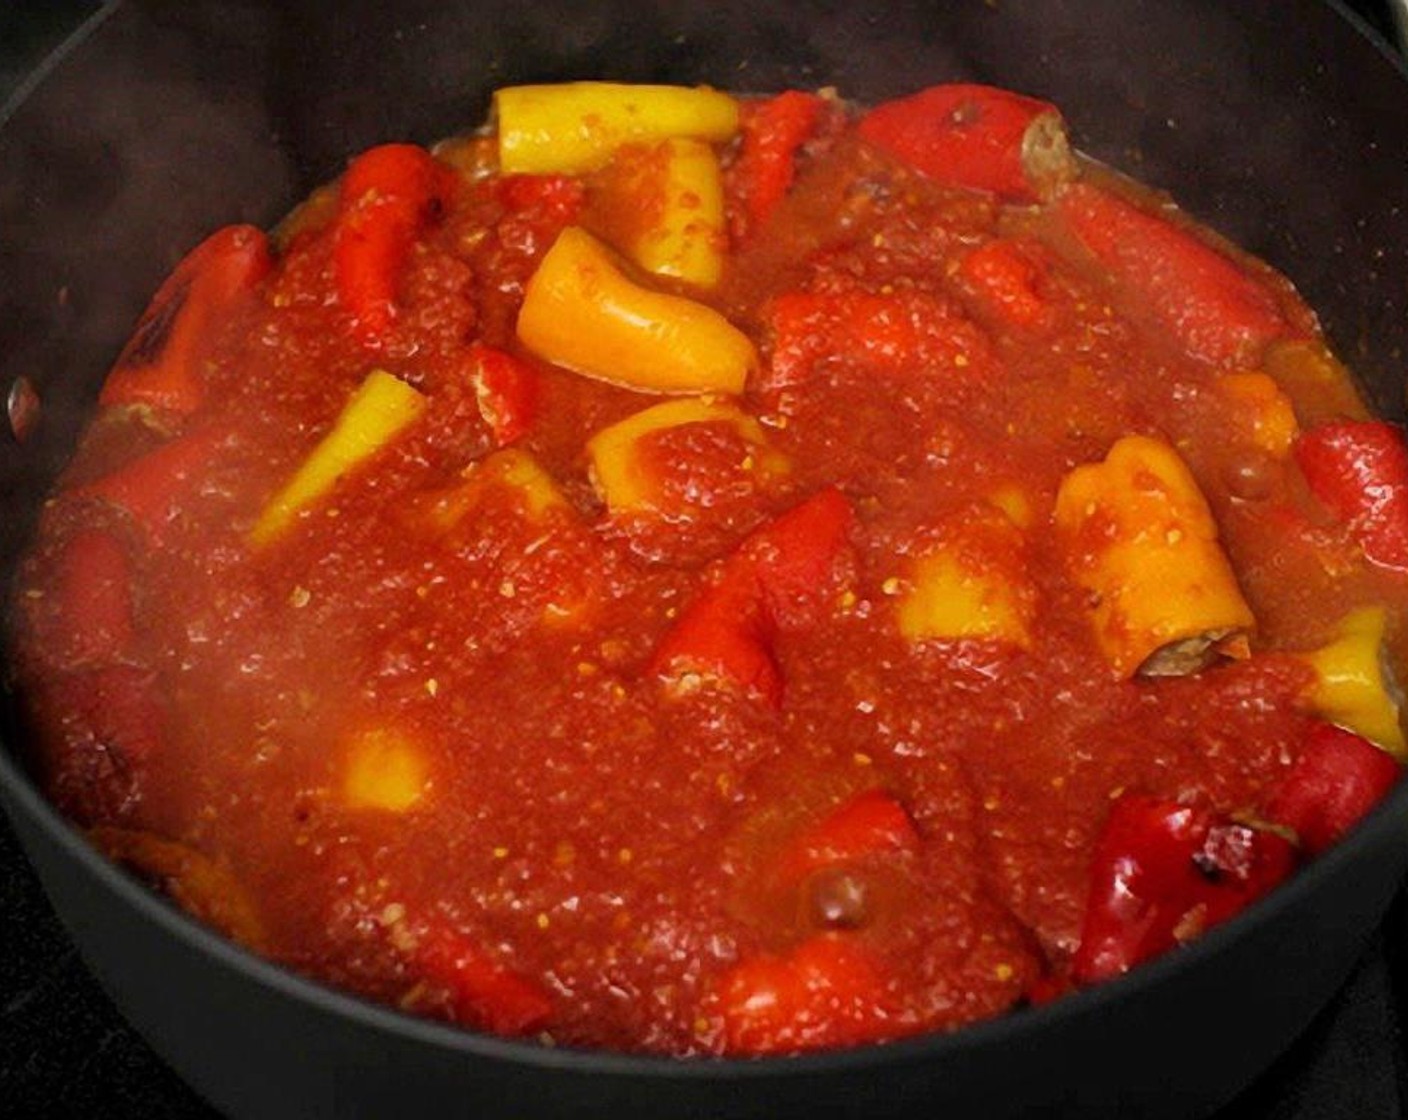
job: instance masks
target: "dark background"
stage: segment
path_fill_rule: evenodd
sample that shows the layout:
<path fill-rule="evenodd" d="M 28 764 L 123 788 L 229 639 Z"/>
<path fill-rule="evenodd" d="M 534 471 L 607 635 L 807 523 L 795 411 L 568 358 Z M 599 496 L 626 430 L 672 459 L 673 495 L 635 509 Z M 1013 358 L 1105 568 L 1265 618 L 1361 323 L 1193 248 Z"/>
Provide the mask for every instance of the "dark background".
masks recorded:
<path fill-rule="evenodd" d="M 5 822 L 0 821 L 0 1111 L 4 1117 L 102 1117 L 106 1120 L 150 1120 L 214 1116 L 212 1111 L 174 1076 L 122 1019 L 87 971 L 50 910 Z M 1408 1010 L 1408 893 L 1404 891 L 1343 992 L 1290 1051 L 1217 1120 L 1408 1120 L 1408 1061 L 1403 1030 Z M 0 0 L 0 107 L 20 92 L 33 68 L 100 5 L 89 0 Z M 1386 0 L 1359 0 L 1350 4 L 1376 33 L 1390 40 L 1396 29 Z"/>

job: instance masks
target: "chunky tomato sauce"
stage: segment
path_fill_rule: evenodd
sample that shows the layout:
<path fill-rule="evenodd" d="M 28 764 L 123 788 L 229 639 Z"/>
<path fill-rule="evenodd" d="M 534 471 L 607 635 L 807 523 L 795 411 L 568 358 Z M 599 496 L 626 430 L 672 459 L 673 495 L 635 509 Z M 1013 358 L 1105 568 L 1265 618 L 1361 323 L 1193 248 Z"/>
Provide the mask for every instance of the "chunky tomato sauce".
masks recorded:
<path fill-rule="evenodd" d="M 107 382 L 95 420 L 44 514 L 12 611 L 19 678 L 41 739 L 33 761 L 50 794 L 109 853 L 245 944 L 300 971 L 415 1013 L 562 1044 L 691 1055 L 829 1048 L 953 1027 L 1111 977 L 1231 916 L 1349 828 L 1396 779 L 1403 745 L 1389 663 L 1401 633 L 1408 559 L 1408 460 L 1396 431 L 1371 420 L 1289 284 L 1128 183 L 1071 159 L 1050 106 L 980 87 L 942 87 L 864 113 L 810 93 L 744 102 L 691 90 L 656 132 L 612 124 L 622 96 L 649 126 L 662 93 L 597 86 L 546 92 L 549 123 L 589 138 L 587 155 L 520 169 L 518 103 L 501 99 L 498 135 L 373 150 L 275 231 L 224 230 L 179 266 Z"/>

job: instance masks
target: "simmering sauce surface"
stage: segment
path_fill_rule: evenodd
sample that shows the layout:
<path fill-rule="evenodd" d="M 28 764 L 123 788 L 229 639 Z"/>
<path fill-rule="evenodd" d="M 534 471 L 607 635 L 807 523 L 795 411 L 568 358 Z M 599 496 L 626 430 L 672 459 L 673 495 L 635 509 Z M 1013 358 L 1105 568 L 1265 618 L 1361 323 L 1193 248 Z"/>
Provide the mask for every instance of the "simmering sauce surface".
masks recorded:
<path fill-rule="evenodd" d="M 727 207 L 719 281 L 702 285 L 652 274 L 630 260 L 632 240 L 661 220 L 654 148 L 625 145 L 608 164 L 578 173 L 502 175 L 492 135 L 452 141 L 437 150 L 439 183 L 392 265 L 392 318 L 373 329 L 354 309 L 340 257 L 351 199 L 325 188 L 278 231 L 271 265 L 196 332 L 197 405 L 106 398 L 44 517 L 13 611 L 21 682 L 44 740 L 35 762 L 52 796 L 108 850 L 208 920 L 294 969 L 421 1014 L 567 1044 L 687 1055 L 828 1047 L 960 1026 L 1069 986 L 1092 900 L 1092 865 L 1113 804 L 1135 793 L 1261 827 L 1309 732 L 1328 721 L 1388 743 L 1329 704 L 1315 658 L 1367 607 L 1394 644 L 1405 599 L 1402 571 L 1367 557 L 1359 523 L 1313 493 L 1294 451 L 1306 431 L 1366 414 L 1288 283 L 1109 174 L 1088 167 L 1027 199 L 935 178 L 857 129 L 857 112 L 824 98 L 786 155 L 794 175 L 781 200 L 749 222 L 746 148 L 767 102 L 743 105 L 743 139 L 712 140 Z M 657 427 L 599 454 L 587 441 L 668 398 L 548 360 L 518 334 L 519 311 L 547 252 L 568 227 L 592 236 L 631 285 L 716 309 L 757 348 L 743 391 L 683 395 L 741 411 Z M 1125 592 L 1094 586 L 1081 564 L 1132 531 L 1088 502 L 1063 522 L 1057 500 L 1072 473 L 1131 436 L 1151 437 L 1187 468 L 1253 623 L 1202 626 L 1196 656 L 1156 676 L 1142 651 L 1126 666 L 1100 639 L 1096 612 Z M 1114 226 L 1112 250 L 1082 209 L 1111 200 L 1235 271 L 1274 329 L 1231 341 L 1170 305 L 1158 251 L 1130 270 L 1119 248 L 1148 231 Z M 262 538 L 256 525 L 376 370 L 414 391 L 415 415 Z M 521 430 L 496 428 L 484 370 L 506 354 L 520 398 Z M 648 495 L 632 509 L 614 501 L 602 463 L 629 454 L 624 474 Z M 1129 589 L 1178 613 L 1182 589 Z M 1188 911 L 1176 939 L 1194 936 L 1205 916 Z M 1156 530 L 1172 548 L 1185 530 L 1174 520 Z"/>

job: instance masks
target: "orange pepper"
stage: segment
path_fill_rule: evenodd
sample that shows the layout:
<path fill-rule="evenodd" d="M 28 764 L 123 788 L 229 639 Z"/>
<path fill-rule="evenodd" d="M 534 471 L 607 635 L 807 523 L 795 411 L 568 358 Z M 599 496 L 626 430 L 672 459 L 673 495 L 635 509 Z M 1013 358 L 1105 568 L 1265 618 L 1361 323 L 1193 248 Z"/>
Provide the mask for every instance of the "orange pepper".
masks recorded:
<path fill-rule="evenodd" d="M 1157 652 L 1186 644 L 1196 661 L 1213 642 L 1250 629 L 1255 621 L 1218 541 L 1216 524 L 1196 482 L 1174 449 L 1158 439 L 1131 435 L 1116 442 L 1104 462 L 1079 466 L 1063 480 L 1056 499 L 1055 524 L 1069 541 L 1071 570 L 1076 582 L 1091 593 L 1091 618 L 1097 643 L 1117 675 L 1128 679 Z"/>
<path fill-rule="evenodd" d="M 752 342 L 720 313 L 693 300 L 648 289 L 629 281 L 604 245 L 578 227 L 569 227 L 560 234 L 529 281 L 517 324 L 518 337 L 535 355 L 590 377 L 642 391 L 660 393 L 741 392 L 758 359 Z"/>

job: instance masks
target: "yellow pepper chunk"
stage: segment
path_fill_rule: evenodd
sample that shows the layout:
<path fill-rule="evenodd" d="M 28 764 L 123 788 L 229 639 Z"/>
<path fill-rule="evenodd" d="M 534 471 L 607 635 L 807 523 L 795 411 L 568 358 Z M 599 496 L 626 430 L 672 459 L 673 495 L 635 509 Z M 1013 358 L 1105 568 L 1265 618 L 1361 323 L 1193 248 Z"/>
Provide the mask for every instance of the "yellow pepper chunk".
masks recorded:
<path fill-rule="evenodd" d="M 373 370 L 351 396 L 332 427 L 284 485 L 267 504 L 249 533 L 250 544 L 257 548 L 266 545 L 288 530 L 299 513 L 329 492 L 343 476 L 382 449 L 422 414 L 426 401 L 418 391 L 383 370 Z"/>
<path fill-rule="evenodd" d="M 1368 607 L 1350 612 L 1340 623 L 1339 636 L 1319 649 L 1296 655 L 1315 669 L 1316 679 L 1305 699 L 1318 715 L 1375 742 L 1400 758 L 1408 758 L 1408 751 L 1399 719 L 1399 710 L 1383 665 L 1381 654 L 1385 628 L 1385 610 L 1381 607 Z"/>
<path fill-rule="evenodd" d="M 516 492 L 523 512 L 531 520 L 540 521 L 552 510 L 568 511 L 570 507 L 553 478 L 529 452 L 510 447 L 492 454 L 467 472 L 471 480 L 482 490 L 494 485 L 506 486 Z"/>
<path fill-rule="evenodd" d="M 481 514 L 493 538 L 509 545 L 504 550 L 505 564 L 498 569 L 498 594 L 518 603 L 539 606 L 538 620 L 552 629 L 573 629 L 592 620 L 601 599 L 601 574 L 597 563 L 596 542 L 589 528 L 583 525 L 550 473 L 528 452 L 514 446 L 494 453 L 465 469 L 455 485 L 414 495 L 400 511 L 400 519 L 411 531 L 435 538 L 446 537 L 463 526 L 472 534 L 481 531 L 474 517 Z"/>
<path fill-rule="evenodd" d="M 1033 523 L 1035 515 L 1031 498 L 1027 491 L 1016 483 L 1007 483 L 997 488 L 988 495 L 988 502 L 1003 513 L 1019 529 L 1029 529 Z"/>
<path fill-rule="evenodd" d="M 494 490 L 507 490 L 525 518 L 540 523 L 554 510 L 568 512 L 571 508 L 552 477 L 528 451 L 507 447 L 464 469 L 461 482 L 446 489 L 416 497 L 410 504 L 410 520 L 437 533 L 447 533 L 482 505 Z"/>
<path fill-rule="evenodd" d="M 1273 378 L 1261 371 L 1225 374 L 1215 386 L 1239 416 L 1245 416 L 1249 425 L 1248 434 L 1253 445 L 1276 457 L 1283 457 L 1288 454 L 1299 430 L 1292 402 Z"/>
<path fill-rule="evenodd" d="M 1029 649 L 1035 609 L 1035 590 L 1025 569 L 1023 533 L 1003 512 L 989 506 L 970 511 L 939 528 L 939 540 L 911 557 L 899 594 L 897 617 L 900 634 L 912 643 L 963 639 L 993 641 Z"/>
<path fill-rule="evenodd" d="M 579 227 L 568 227 L 559 236 L 528 283 L 517 323 L 517 335 L 530 350 L 547 360 L 590 377 L 645 392 L 664 393 L 741 392 L 758 357 L 752 342 L 717 311 L 693 300 L 643 288 L 624 276 L 606 248 Z"/>
<path fill-rule="evenodd" d="M 1255 620 L 1218 541 L 1217 527 L 1193 476 L 1173 448 L 1158 439 L 1131 435 L 1116 442 L 1104 462 L 1080 466 L 1069 473 L 1060 486 L 1055 504 L 1055 525 L 1067 537 L 1072 577 L 1091 594 L 1091 619 L 1097 643 L 1117 676 L 1125 680 L 1142 669 L 1149 675 L 1173 675 L 1201 669 L 1218 642 L 1252 628 Z"/>
<path fill-rule="evenodd" d="M 705 288 L 714 287 L 721 277 L 726 243 L 723 184 L 718 158 L 708 142 L 677 137 L 646 148 L 633 146 L 621 150 L 602 179 L 602 205 L 608 214 L 618 214 L 620 219 L 608 237 L 638 265 L 656 275 L 672 277 Z"/>
<path fill-rule="evenodd" d="M 405 812 L 422 799 L 428 789 L 430 769 L 423 745 L 403 731 L 386 728 L 375 728 L 356 734 L 348 744 L 342 783 L 342 799 L 349 808 Z"/>
<path fill-rule="evenodd" d="M 711 88 L 593 82 L 506 87 L 495 92 L 493 99 L 498 131 L 500 168 L 504 174 L 581 174 L 603 166 L 618 147 L 630 142 L 652 142 L 681 136 L 720 143 L 731 138 L 738 129 L 739 107 L 734 98 Z"/>
<path fill-rule="evenodd" d="M 731 402 L 705 397 L 667 401 L 636 413 L 596 433 L 586 444 L 594 485 L 613 515 L 658 511 L 660 499 L 648 465 L 642 454 L 642 441 L 654 433 L 690 424 L 721 423 L 732 427 L 751 450 L 743 469 L 773 475 L 784 473 L 790 466 L 785 457 L 771 448 L 759 421 Z"/>

